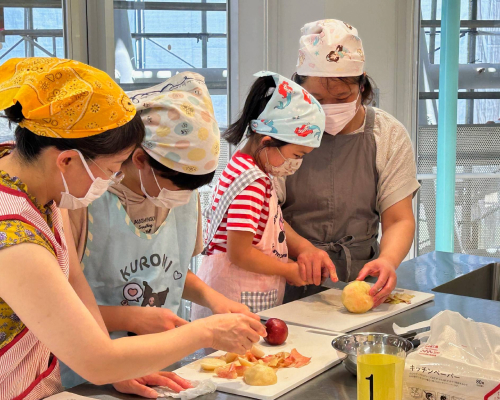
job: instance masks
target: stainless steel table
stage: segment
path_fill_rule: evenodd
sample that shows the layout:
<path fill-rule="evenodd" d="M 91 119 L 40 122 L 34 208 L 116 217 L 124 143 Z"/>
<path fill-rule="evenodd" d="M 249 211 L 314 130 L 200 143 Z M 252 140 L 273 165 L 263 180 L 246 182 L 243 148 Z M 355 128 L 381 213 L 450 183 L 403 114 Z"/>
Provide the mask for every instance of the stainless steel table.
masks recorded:
<path fill-rule="evenodd" d="M 401 264 L 398 270 L 398 287 L 426 292 L 431 292 L 434 288 L 470 272 L 478 270 L 486 265 L 500 261 L 496 259 L 458 254 L 433 252 Z M 361 329 L 363 331 L 393 333 L 392 328 L 393 323 L 403 326 L 407 326 L 417 322 L 430 319 L 439 312 L 443 310 L 450 310 L 459 312 L 465 317 L 471 318 L 478 322 L 484 322 L 500 326 L 500 301 L 495 301 L 435 292 L 435 300 L 431 302 Z M 347 400 L 356 398 L 356 380 L 342 365 L 338 365 L 280 398 L 284 400 L 323 399 L 336 399 Z M 74 387 L 71 391 L 78 394 L 99 399 L 137 399 L 138 397 L 118 393 L 109 385 L 100 387 L 88 384 Z M 211 353 L 213 350 L 205 349 L 197 352 L 168 368 L 168 370 L 173 370 Z M 243 397 L 216 392 L 216 393 L 199 398 L 205 400 L 216 400 L 243 399 Z M 326 281 L 325 287 L 333 287 L 338 285 Z"/>

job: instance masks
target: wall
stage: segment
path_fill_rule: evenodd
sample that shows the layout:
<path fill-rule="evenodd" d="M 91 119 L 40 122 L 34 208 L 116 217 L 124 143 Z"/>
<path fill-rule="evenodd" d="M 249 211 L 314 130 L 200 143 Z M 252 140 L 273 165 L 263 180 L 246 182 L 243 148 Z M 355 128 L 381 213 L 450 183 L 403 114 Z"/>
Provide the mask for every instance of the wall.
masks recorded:
<path fill-rule="evenodd" d="M 253 78 L 251 74 L 265 68 L 281 73 L 285 76 L 291 76 L 295 69 L 301 27 L 306 23 L 319 19 L 332 18 L 344 20 L 357 28 L 362 39 L 367 60 L 365 69 L 374 79 L 380 89 L 380 107 L 394 115 L 410 129 L 412 122 L 412 80 L 413 29 L 412 25 L 414 0 L 231 0 L 232 4 L 237 3 L 238 11 L 238 95 L 241 106 Z"/>

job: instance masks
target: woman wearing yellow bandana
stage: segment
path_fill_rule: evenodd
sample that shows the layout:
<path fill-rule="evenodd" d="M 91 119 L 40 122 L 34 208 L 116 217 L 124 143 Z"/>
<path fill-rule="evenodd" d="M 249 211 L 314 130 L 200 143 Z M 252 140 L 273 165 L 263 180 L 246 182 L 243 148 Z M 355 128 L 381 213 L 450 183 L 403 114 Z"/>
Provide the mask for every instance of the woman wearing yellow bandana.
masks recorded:
<path fill-rule="evenodd" d="M 215 347 L 230 351 L 241 352 L 264 333 L 259 323 L 251 318 L 237 315 L 219 316 L 156 335 L 110 340 L 94 298 L 82 273 L 74 249 L 71 235 L 65 237 L 64 230 L 70 231 L 69 223 L 57 206 L 72 209 L 83 208 L 104 193 L 111 182 L 118 182 L 124 177 L 119 168 L 144 137 L 144 126 L 129 98 L 105 73 L 75 61 L 50 58 L 11 59 L 0 67 L 0 105 L 9 120 L 16 123 L 16 144 L 1 145 L 0 151 L 0 399 L 40 399 L 61 390 L 58 357 L 90 382 L 100 384 L 138 377 L 161 369 L 201 347 Z"/>

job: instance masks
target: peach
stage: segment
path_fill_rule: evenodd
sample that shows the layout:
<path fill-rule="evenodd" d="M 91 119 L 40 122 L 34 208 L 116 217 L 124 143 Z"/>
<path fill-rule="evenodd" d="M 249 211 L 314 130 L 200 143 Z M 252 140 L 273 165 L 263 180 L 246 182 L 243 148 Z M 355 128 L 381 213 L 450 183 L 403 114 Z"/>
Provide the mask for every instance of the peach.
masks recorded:
<path fill-rule="evenodd" d="M 372 309 L 374 304 L 373 297 L 368 294 L 371 288 L 369 284 L 365 282 L 361 281 L 353 281 L 346 286 L 343 290 L 342 295 L 342 302 L 346 309 L 352 313 L 365 313 L 371 309 Z"/>

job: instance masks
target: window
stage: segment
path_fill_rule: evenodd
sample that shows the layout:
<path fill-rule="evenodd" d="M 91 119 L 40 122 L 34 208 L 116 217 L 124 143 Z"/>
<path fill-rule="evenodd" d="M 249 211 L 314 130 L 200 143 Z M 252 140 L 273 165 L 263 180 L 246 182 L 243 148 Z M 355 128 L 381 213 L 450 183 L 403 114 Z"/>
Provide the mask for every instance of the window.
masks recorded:
<path fill-rule="evenodd" d="M 225 1 L 199 1 L 183 2 L 157 1 L 122 1 L 114 0 L 115 50 L 115 77 L 126 91 L 155 85 L 180 72 L 186 70 L 197 72 L 204 76 L 212 98 L 217 121 L 222 130 L 228 125 L 227 102 L 227 14 Z"/>
<path fill-rule="evenodd" d="M 500 0 L 461 0 L 461 16 L 459 70 L 457 154 L 455 207 L 455 252 L 498 257 L 500 253 L 500 74 Z M 418 176 L 422 184 L 417 200 L 418 225 L 417 230 L 417 256 L 434 250 L 435 230 L 435 218 L 436 166 L 440 47 L 441 0 L 421 0 L 420 52 L 419 59 L 419 96 L 417 142 L 417 160 Z"/>
<path fill-rule="evenodd" d="M 61 0 L 43 1 L 2 1 L 0 5 L 0 65 L 11 58 L 36 56 L 41 57 L 64 57 L 63 21 L 62 4 Z M 12 132 L 9 128 L 6 120 L 2 118 L 0 122 L 0 142 L 12 138 Z"/>

